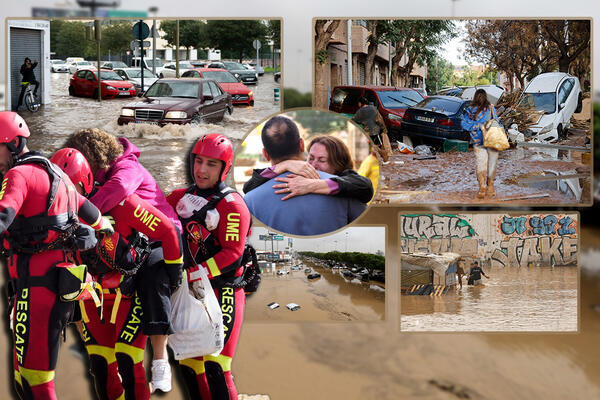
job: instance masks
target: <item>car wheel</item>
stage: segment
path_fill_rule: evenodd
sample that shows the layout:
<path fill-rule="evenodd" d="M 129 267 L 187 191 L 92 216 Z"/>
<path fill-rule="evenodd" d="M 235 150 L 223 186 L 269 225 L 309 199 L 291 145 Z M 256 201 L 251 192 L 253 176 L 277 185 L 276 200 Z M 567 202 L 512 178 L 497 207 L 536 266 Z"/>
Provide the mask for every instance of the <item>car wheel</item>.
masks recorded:
<path fill-rule="evenodd" d="M 68 91 L 70 96 L 76 96 L 76 93 L 73 87 L 73 86 L 70 85 Z"/>
<path fill-rule="evenodd" d="M 575 110 L 575 113 L 580 113 L 582 110 L 582 93 L 580 92 L 578 96 L 578 100 L 577 107 Z"/>
<path fill-rule="evenodd" d="M 231 115 L 232 115 L 233 111 L 233 108 L 228 106 L 227 109 L 228 114 Z"/>

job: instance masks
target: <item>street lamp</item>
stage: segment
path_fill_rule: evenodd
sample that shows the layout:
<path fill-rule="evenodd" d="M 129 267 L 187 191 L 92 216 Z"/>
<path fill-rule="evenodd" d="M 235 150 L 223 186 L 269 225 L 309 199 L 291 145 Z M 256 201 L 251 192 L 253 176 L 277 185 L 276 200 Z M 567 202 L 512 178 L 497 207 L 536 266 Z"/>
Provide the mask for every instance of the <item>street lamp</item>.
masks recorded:
<path fill-rule="evenodd" d="M 157 57 L 156 56 L 156 35 L 157 37 L 156 30 L 156 16 L 158 12 L 158 7 L 154 6 L 153 6 L 149 8 L 149 13 L 153 14 L 152 35 L 152 69 L 153 75 L 157 76 L 156 75 L 156 63 L 155 61 Z"/>

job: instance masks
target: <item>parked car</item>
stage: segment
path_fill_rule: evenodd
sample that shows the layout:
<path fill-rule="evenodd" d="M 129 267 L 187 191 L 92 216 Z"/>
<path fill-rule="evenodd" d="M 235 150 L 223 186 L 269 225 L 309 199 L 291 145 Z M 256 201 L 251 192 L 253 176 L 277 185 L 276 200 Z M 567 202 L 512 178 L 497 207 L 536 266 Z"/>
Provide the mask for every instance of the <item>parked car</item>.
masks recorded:
<path fill-rule="evenodd" d="M 74 62 L 81 61 L 85 61 L 84 58 L 80 57 L 69 57 L 66 59 L 66 63 L 69 65 L 70 65 Z"/>
<path fill-rule="evenodd" d="M 101 87 L 101 94 L 102 98 L 112 98 L 126 96 L 135 96 L 136 92 L 132 83 L 124 80 L 116 73 L 111 70 L 100 69 Z M 88 68 L 79 70 L 70 78 L 69 94 L 73 96 L 78 96 L 97 97 L 98 84 L 97 77 L 97 70 Z"/>
<path fill-rule="evenodd" d="M 188 77 L 213 79 L 218 82 L 222 89 L 232 95 L 232 102 L 234 105 L 239 104 L 245 104 L 251 106 L 255 105 L 254 104 L 253 92 L 249 88 L 239 81 L 228 71 L 224 69 L 199 68 L 187 71 L 181 76 L 184 78 Z"/>
<path fill-rule="evenodd" d="M 53 59 L 55 60 L 50 60 L 50 68 L 51 72 L 69 72 L 69 65 L 63 60 Z"/>
<path fill-rule="evenodd" d="M 206 66 L 210 63 L 209 61 L 197 60 L 192 60 L 188 62 L 196 68 L 206 68 Z"/>
<path fill-rule="evenodd" d="M 70 64 L 69 69 L 70 74 L 73 74 L 80 69 L 84 68 L 89 69 L 95 69 L 95 68 L 90 62 L 86 61 L 75 61 Z"/>
<path fill-rule="evenodd" d="M 149 123 L 163 126 L 168 123 L 179 124 L 198 123 L 204 121 L 220 121 L 224 118 L 225 112 L 232 113 L 232 104 L 231 95 L 223 91 L 215 81 L 210 79 L 161 79 L 157 81 L 144 93 L 144 97 L 137 101 L 122 107 L 118 123 L 120 125 L 132 123 Z"/>
<path fill-rule="evenodd" d="M 119 68 L 128 68 L 127 64 L 121 61 L 110 61 L 103 63 L 101 66 L 101 68 L 114 70 L 114 69 Z"/>
<path fill-rule="evenodd" d="M 413 106 L 423 100 L 424 98 L 420 93 L 413 89 L 408 88 L 384 86 L 338 86 L 333 88 L 329 106 L 329 110 L 351 116 L 358 110 L 358 99 L 363 96 L 372 104 L 376 107 L 382 116 L 388 129 L 388 133 L 392 136 L 400 127 L 402 117 L 407 108 Z"/>
<path fill-rule="evenodd" d="M 136 90 L 136 94 L 144 92 L 158 79 L 150 70 L 144 69 L 144 88 L 141 87 L 141 76 L 142 74 L 140 68 L 115 68 L 114 70 L 122 79 L 130 81 L 134 86 Z"/>
<path fill-rule="evenodd" d="M 579 80 L 575 77 L 563 72 L 553 72 L 537 75 L 526 87 L 519 100 L 518 105 L 531 107 L 538 111 L 544 112 L 533 126 L 529 126 L 529 135 L 541 141 L 553 142 L 561 138 L 566 138 L 572 114 L 582 112 L 582 95 Z"/>
<path fill-rule="evenodd" d="M 460 97 L 465 88 L 466 87 L 450 87 L 448 88 L 444 88 L 435 93 L 437 95 L 446 95 L 451 96 Z"/>
<path fill-rule="evenodd" d="M 242 64 L 250 67 L 257 72 L 259 76 L 263 76 L 265 72 L 264 68 L 262 66 L 258 65 L 255 63 L 249 63 L 245 64 Z"/>
<path fill-rule="evenodd" d="M 165 63 L 160 72 L 160 73 L 157 72 L 159 78 L 176 78 L 176 62 L 169 62 Z M 186 61 L 179 61 L 179 69 L 180 77 L 185 71 L 195 68 L 190 62 Z"/>
<path fill-rule="evenodd" d="M 465 87 L 462 92 L 459 96 L 464 99 L 471 100 L 473 99 L 476 90 L 481 89 L 485 90 L 489 102 L 495 106 L 501 98 L 505 92 L 505 90 L 503 87 L 496 85 L 477 85 L 470 87 Z"/>
<path fill-rule="evenodd" d="M 151 59 L 153 58 L 144 58 L 143 60 L 144 66 L 146 69 L 153 70 L 153 68 L 154 64 L 156 68 L 156 73 L 158 77 L 164 65 L 161 59 L 157 58 Z M 133 57 L 131 60 L 130 66 L 139 68 L 140 66 L 141 58 L 139 57 Z"/>
<path fill-rule="evenodd" d="M 402 136 L 409 136 L 415 142 L 437 142 L 449 139 L 469 141 L 471 136 L 468 131 L 462 129 L 461 124 L 462 117 L 466 109 L 472 101 L 450 96 L 441 96 L 435 95 L 426 98 L 417 104 L 407 109 L 404 113 L 400 127 L 390 139 L 393 140 L 402 140 Z"/>
<path fill-rule="evenodd" d="M 254 71 L 247 70 L 243 65 L 237 62 L 227 61 L 221 62 L 216 62 L 208 64 L 208 68 L 220 68 L 225 69 L 232 73 L 239 81 L 245 84 L 254 84 L 258 83 L 258 74 Z"/>

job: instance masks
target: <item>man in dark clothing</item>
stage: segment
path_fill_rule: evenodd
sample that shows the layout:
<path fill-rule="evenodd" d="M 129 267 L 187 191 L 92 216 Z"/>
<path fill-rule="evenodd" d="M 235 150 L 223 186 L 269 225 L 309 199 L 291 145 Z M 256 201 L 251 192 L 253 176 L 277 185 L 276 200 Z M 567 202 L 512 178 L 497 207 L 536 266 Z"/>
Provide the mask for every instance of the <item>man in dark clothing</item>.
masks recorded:
<path fill-rule="evenodd" d="M 481 275 L 485 276 L 488 280 L 490 276 L 488 276 L 483 272 L 482 268 L 478 265 L 478 261 L 474 261 L 471 268 L 469 272 L 468 284 L 477 286 L 478 285 L 483 285 Z"/>
<path fill-rule="evenodd" d="M 27 83 L 35 85 L 34 91 L 34 95 L 37 96 L 37 91 L 39 86 L 39 82 L 35 78 L 34 70 L 38 63 L 36 58 L 32 64 L 31 61 L 28 57 L 26 57 L 23 64 L 20 69 L 20 72 L 22 76 L 22 85 L 20 94 L 17 105 L 15 111 L 22 105 L 23 97 L 27 87 Z"/>

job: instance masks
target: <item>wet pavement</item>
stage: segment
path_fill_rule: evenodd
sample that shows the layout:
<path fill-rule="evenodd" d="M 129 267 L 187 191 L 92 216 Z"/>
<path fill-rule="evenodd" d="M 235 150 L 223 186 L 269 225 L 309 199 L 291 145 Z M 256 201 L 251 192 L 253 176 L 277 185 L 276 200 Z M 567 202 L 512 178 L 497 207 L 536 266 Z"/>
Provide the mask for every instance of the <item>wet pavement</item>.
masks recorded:
<path fill-rule="evenodd" d="M 70 134 L 79 129 L 97 127 L 119 136 L 127 136 L 141 151 L 140 161 L 152 173 L 164 192 L 168 192 L 178 187 L 185 185 L 186 177 L 184 158 L 194 141 L 203 134 L 215 132 L 222 133 L 232 139 L 235 144 L 261 121 L 270 115 L 280 111 L 281 103 L 273 100 L 274 89 L 281 86 L 273 81 L 273 74 L 266 74 L 259 78 L 259 84 L 250 87 L 255 97 L 255 107 L 235 106 L 232 115 L 226 115 L 222 122 L 184 125 L 168 125 L 162 128 L 147 124 L 131 124 L 127 126 L 117 126 L 117 120 L 121 107 L 137 98 L 119 98 L 99 101 L 89 98 L 68 96 L 68 90 L 70 75 L 63 73 L 48 74 L 51 80 L 51 104 L 45 105 L 36 113 L 25 111 L 19 111 L 27 122 L 32 133 L 29 143 L 31 149 L 38 150 L 47 155 L 51 154 L 62 146 Z"/>
<path fill-rule="evenodd" d="M 577 331 L 578 272 L 576 267 L 497 267 L 483 268 L 490 279 L 483 278 L 484 286 L 468 286 L 463 278 L 463 287 L 438 297 L 404 295 L 401 299 L 401 331 L 408 331 L 572 331 Z"/>
<path fill-rule="evenodd" d="M 381 167 L 381 187 L 374 204 L 453 204 L 457 205 L 472 204 L 496 204 L 501 205 L 530 204 L 535 205 L 578 204 L 589 204 L 591 200 L 591 169 L 588 161 L 584 161 L 583 152 L 558 149 L 529 148 L 517 147 L 501 152 L 498 161 L 495 187 L 497 195 L 493 198 L 477 199 L 478 184 L 475 172 L 475 156 L 471 147 L 468 152 L 458 152 L 436 153 L 435 159 L 415 160 L 420 155 L 394 154 L 387 165 Z M 559 190 L 555 181 L 546 181 L 542 184 L 523 184 L 523 179 L 536 178 L 542 175 L 542 171 L 551 171 L 563 175 L 581 174 L 586 177 L 579 178 L 578 183 L 582 191 L 579 201 L 570 189 Z M 555 144 L 583 147 L 588 136 L 585 131 L 573 129 L 568 138 Z"/>
<path fill-rule="evenodd" d="M 374 281 L 368 282 L 345 278 L 339 270 L 317 266 L 311 262 L 303 261 L 300 271 L 290 270 L 291 266 L 298 263 L 281 263 L 263 269 L 261 284 L 258 291 L 247 298 L 245 314 L 246 321 L 310 321 L 314 322 L 325 321 L 379 321 L 385 318 L 385 289 L 383 284 Z M 316 279 L 308 279 L 304 270 L 308 268 L 322 275 Z M 292 302 L 301 306 L 300 310 L 290 311 L 285 305 Z M 271 309 L 266 306 L 272 302 L 277 302 L 280 306 L 275 309 Z M 280 275 L 276 274 L 280 270 L 286 270 L 290 274 Z"/>

